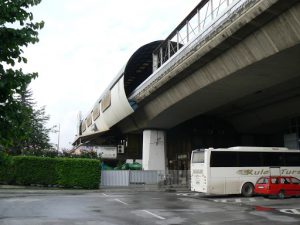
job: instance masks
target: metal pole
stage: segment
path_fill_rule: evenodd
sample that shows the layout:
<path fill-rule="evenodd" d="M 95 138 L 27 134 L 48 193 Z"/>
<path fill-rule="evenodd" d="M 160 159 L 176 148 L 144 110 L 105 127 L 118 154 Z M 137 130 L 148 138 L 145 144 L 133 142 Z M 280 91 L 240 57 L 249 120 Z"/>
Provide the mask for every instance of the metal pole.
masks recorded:
<path fill-rule="evenodd" d="M 213 4 L 213 0 L 209 1 L 211 2 L 211 18 L 213 21 L 214 17 L 214 11 Z"/>
<path fill-rule="evenodd" d="M 202 31 L 201 30 L 201 22 L 200 11 L 201 10 L 197 9 L 198 21 L 198 32 Z"/>
<path fill-rule="evenodd" d="M 178 31 L 176 32 L 177 38 L 177 52 L 179 49 L 179 32 Z"/>
<path fill-rule="evenodd" d="M 160 51 L 160 66 L 162 66 L 163 62 L 163 50 L 161 46 Z"/>
<path fill-rule="evenodd" d="M 169 39 L 167 43 L 168 45 L 168 60 L 170 58 L 171 54 L 171 48 L 170 50 L 171 46 L 171 43 Z"/>
<path fill-rule="evenodd" d="M 189 42 L 189 21 L 186 21 L 186 25 L 187 37 L 187 42 Z"/>
<path fill-rule="evenodd" d="M 158 55 L 153 53 L 152 58 L 153 56 L 153 73 L 156 69 L 157 71 L 158 65 Z"/>
<path fill-rule="evenodd" d="M 59 149 L 60 135 L 60 124 L 58 124 L 58 139 L 57 150 L 59 153 Z"/>

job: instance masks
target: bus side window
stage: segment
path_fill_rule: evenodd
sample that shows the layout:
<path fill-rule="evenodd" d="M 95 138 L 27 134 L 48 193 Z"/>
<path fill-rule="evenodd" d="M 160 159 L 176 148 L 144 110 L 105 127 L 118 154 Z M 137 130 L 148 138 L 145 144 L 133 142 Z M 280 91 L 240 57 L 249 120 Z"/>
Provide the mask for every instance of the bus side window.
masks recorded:
<path fill-rule="evenodd" d="M 286 166 L 299 166 L 300 164 L 300 154 L 294 153 L 285 153 L 286 159 Z"/>
<path fill-rule="evenodd" d="M 213 167 L 234 167 L 238 166 L 238 162 L 237 158 L 238 154 L 237 152 L 216 151 L 212 151 L 211 154 L 211 159 L 210 166 Z"/>
<path fill-rule="evenodd" d="M 239 166 L 240 167 L 258 166 L 262 166 L 261 157 L 261 153 L 253 152 L 238 152 Z"/>

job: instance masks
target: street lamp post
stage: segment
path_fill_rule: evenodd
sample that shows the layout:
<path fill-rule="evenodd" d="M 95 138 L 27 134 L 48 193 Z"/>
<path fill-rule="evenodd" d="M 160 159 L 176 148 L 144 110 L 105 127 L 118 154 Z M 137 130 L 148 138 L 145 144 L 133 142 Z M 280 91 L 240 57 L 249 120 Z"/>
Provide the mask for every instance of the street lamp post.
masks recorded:
<path fill-rule="evenodd" d="M 60 136 L 60 124 L 58 124 L 58 141 L 57 148 L 57 152 L 59 152 L 59 148 Z"/>
<path fill-rule="evenodd" d="M 52 132 L 54 133 L 58 133 L 57 146 L 57 154 L 59 152 L 59 148 L 60 138 L 60 124 L 54 126 L 53 126 L 52 130 L 53 129 Z M 59 128 L 57 130 L 53 128 L 57 128 Z"/>

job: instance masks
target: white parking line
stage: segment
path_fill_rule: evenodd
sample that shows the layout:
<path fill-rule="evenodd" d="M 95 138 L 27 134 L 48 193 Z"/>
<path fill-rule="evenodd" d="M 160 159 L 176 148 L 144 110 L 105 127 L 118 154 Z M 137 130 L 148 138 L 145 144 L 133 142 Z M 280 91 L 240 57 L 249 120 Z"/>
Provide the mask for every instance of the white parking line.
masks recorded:
<path fill-rule="evenodd" d="M 290 214 L 300 215 L 300 209 L 279 209 L 280 212 Z"/>
<path fill-rule="evenodd" d="M 159 219 L 163 220 L 167 219 L 165 218 L 150 212 L 147 210 L 141 210 Z"/>
<path fill-rule="evenodd" d="M 178 193 L 175 195 L 182 196 L 191 196 L 191 197 L 195 196 L 195 197 L 200 195 L 200 193 Z"/>
<path fill-rule="evenodd" d="M 114 199 L 114 200 L 119 202 L 125 205 L 129 205 L 128 204 L 118 199 Z"/>
<path fill-rule="evenodd" d="M 214 202 L 221 203 L 243 203 L 254 202 L 258 201 L 254 198 L 231 198 L 227 199 L 213 199 Z"/>
<path fill-rule="evenodd" d="M 102 194 L 106 197 L 110 197 L 111 196 L 104 193 Z"/>
<path fill-rule="evenodd" d="M 239 198 L 238 198 L 234 200 L 236 201 L 234 202 L 238 203 L 242 203 L 242 200 Z"/>

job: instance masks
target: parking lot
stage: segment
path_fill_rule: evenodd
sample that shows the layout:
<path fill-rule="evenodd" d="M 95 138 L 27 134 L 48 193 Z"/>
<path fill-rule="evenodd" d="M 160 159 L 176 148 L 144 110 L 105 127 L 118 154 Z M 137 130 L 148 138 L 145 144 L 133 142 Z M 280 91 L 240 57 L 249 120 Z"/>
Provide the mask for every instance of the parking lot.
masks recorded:
<path fill-rule="evenodd" d="M 0 189 L 0 224 L 10 225 L 61 224 L 115 225 L 150 224 L 166 225 L 189 224 L 283 224 L 299 224 L 300 220 L 300 198 L 290 198 L 282 200 L 278 199 L 269 199 L 261 197 L 244 198 L 239 196 L 209 196 L 202 194 L 190 192 L 143 191 L 132 189 L 122 189 L 113 191 L 103 190 L 90 191 L 80 190 L 49 190 L 27 189 Z"/>

